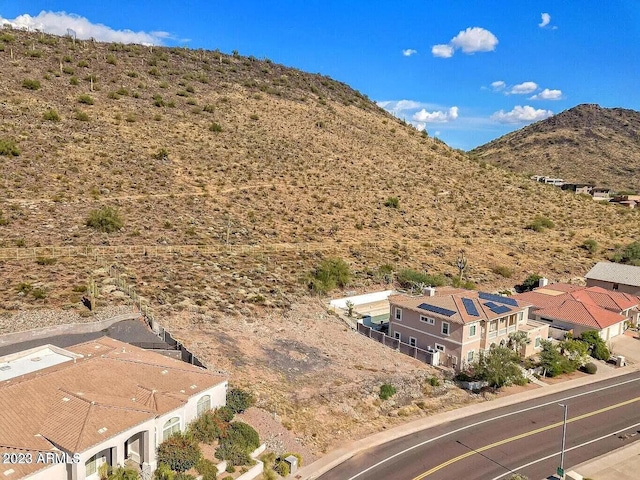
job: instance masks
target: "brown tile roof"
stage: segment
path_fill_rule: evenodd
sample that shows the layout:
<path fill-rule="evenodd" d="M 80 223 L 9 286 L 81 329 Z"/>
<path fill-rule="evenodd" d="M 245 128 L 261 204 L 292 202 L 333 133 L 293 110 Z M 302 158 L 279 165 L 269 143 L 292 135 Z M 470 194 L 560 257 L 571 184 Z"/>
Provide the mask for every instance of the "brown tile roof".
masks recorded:
<path fill-rule="evenodd" d="M 509 312 L 497 314 L 486 306 L 487 301 L 479 298 L 478 296 L 480 292 L 471 290 L 447 288 L 446 287 L 439 290 L 437 288 L 435 296 L 428 296 L 422 295 L 416 296 L 412 296 L 401 294 L 389 296 L 389 301 L 392 306 L 398 306 L 412 310 L 426 316 L 433 316 L 444 319 L 453 323 L 464 324 L 485 320 L 492 320 L 496 318 L 502 317 Z M 440 315 L 436 312 L 425 310 L 418 307 L 423 303 L 455 312 L 452 316 Z M 479 316 L 470 315 L 464 305 L 463 298 L 471 301 L 478 312 Z M 518 312 L 530 304 L 523 300 L 516 300 L 519 306 L 505 305 L 512 310 L 510 313 Z M 393 312 L 391 312 L 391 317 L 393 320 Z M 515 299 L 513 296 L 508 298 Z"/>
<path fill-rule="evenodd" d="M 102 338 L 66 349 L 85 357 L 0 382 L 0 446 L 2 450 L 17 449 L 35 451 L 50 451 L 57 446 L 73 453 L 79 453 L 115 435 L 147 420 L 171 411 L 183 405 L 189 397 L 226 380 L 223 376 L 210 373 L 204 369 L 108 338 Z M 29 473 L 47 465 L 33 463 Z M 20 478 L 12 475 L 5 478 Z"/>

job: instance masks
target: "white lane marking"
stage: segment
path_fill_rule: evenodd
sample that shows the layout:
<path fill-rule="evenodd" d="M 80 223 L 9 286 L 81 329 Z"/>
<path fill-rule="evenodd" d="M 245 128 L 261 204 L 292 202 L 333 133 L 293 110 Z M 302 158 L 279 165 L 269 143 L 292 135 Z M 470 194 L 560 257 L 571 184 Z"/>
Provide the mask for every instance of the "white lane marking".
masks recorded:
<path fill-rule="evenodd" d="M 384 459 L 351 477 L 347 480 L 353 480 L 364 474 L 397 457 L 403 455 L 408 452 L 432 442 L 461 431 L 486 423 L 513 415 L 518 414 L 564 401 L 586 395 L 594 394 L 598 392 L 630 383 L 640 381 L 639 377 L 626 381 L 592 390 L 552 401 L 494 417 L 477 422 L 473 424 L 461 427 L 457 429 L 427 440 L 407 448 L 391 456 Z"/>
<path fill-rule="evenodd" d="M 566 449 L 565 448 L 565 452 L 571 451 L 573 450 L 590 444 L 618 434 L 633 428 L 639 427 L 640 423 L 634 424 L 623 429 L 619 430 L 589 441 L 579 445 Z M 522 469 L 543 461 L 550 459 L 561 454 L 559 450 L 558 452 L 539 459 L 518 467 L 508 472 L 498 476 L 491 480 L 499 480 L 506 476 L 517 472 Z"/>

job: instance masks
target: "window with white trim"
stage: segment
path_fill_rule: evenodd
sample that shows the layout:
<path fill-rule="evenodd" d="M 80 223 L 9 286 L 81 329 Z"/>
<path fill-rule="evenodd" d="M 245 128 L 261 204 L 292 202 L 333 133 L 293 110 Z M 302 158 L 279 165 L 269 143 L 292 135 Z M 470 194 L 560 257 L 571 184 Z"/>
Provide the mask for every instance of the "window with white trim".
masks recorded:
<path fill-rule="evenodd" d="M 89 458 L 85 463 L 85 476 L 87 477 L 93 475 L 97 473 L 99 468 L 102 464 L 106 462 L 106 458 L 103 453 L 99 453 Z"/>
<path fill-rule="evenodd" d="M 400 341 L 401 341 L 401 333 L 397 331 L 394 331 L 394 338 Z"/>
<path fill-rule="evenodd" d="M 421 315 L 420 316 L 420 321 L 426 323 L 430 325 L 435 325 L 435 320 L 434 318 Z"/>
<path fill-rule="evenodd" d="M 535 348 L 540 348 L 541 346 L 541 338 L 539 335 L 535 340 Z"/>
<path fill-rule="evenodd" d="M 435 343 L 435 349 L 441 352 L 445 352 L 445 346 L 441 344 Z"/>
<path fill-rule="evenodd" d="M 211 399 L 210 395 L 205 395 L 199 399 L 197 403 L 197 417 L 201 416 L 208 411 L 211 410 Z"/>
<path fill-rule="evenodd" d="M 444 335 L 449 335 L 450 333 L 450 325 L 448 322 L 444 322 L 443 320 L 441 328 L 441 333 Z"/>
<path fill-rule="evenodd" d="M 474 351 L 472 350 L 467 353 L 467 360 L 468 362 L 472 362 L 474 358 Z"/>
<path fill-rule="evenodd" d="M 414 337 L 410 336 L 409 338 L 409 342 L 410 346 L 415 347 L 417 343 L 417 339 Z"/>
<path fill-rule="evenodd" d="M 174 434 L 180 432 L 180 417 L 174 417 L 165 422 L 163 429 L 163 441 L 165 441 Z"/>
<path fill-rule="evenodd" d="M 518 313 L 518 321 L 521 322 L 523 321 L 524 317 L 524 311 L 523 313 L 522 311 Z"/>
<path fill-rule="evenodd" d="M 469 337 L 474 337 L 477 333 L 477 325 L 471 325 L 469 328 Z"/>
<path fill-rule="evenodd" d="M 396 320 L 401 321 L 402 319 L 402 309 L 397 307 L 395 307 L 395 309 L 394 316 Z"/>

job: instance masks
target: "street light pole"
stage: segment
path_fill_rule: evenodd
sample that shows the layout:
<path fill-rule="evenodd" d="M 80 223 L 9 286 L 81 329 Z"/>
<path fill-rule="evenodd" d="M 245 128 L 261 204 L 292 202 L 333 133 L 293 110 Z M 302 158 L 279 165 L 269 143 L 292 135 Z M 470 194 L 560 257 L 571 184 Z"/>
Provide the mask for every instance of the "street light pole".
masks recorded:
<path fill-rule="evenodd" d="M 565 404 L 560 404 L 558 405 L 564 408 L 563 431 L 562 438 L 562 442 L 560 471 L 562 472 L 561 478 L 564 479 L 564 462 L 565 452 L 566 434 L 567 418 L 567 414 L 568 406 Z"/>

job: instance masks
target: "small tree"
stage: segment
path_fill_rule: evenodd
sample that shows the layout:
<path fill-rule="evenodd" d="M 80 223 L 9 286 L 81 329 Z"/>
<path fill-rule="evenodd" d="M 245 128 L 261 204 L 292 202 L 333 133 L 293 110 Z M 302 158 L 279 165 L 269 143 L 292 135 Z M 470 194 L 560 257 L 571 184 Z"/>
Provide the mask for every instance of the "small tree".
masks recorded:
<path fill-rule="evenodd" d="M 561 354 L 557 346 L 548 340 L 544 340 L 541 342 L 542 350 L 539 355 L 540 359 L 539 365 L 545 370 L 547 376 L 552 377 L 565 373 L 572 372 L 576 368 L 568 358 Z"/>
<path fill-rule="evenodd" d="M 348 317 L 353 317 L 355 305 L 352 301 L 346 301 L 347 313 Z"/>
<path fill-rule="evenodd" d="M 229 390 L 226 397 L 226 405 L 234 414 L 241 413 L 253 405 L 254 405 L 255 401 L 253 395 L 249 392 L 238 388 L 234 388 Z"/>
<path fill-rule="evenodd" d="M 589 345 L 585 342 L 575 339 L 568 338 L 560 343 L 560 347 L 561 353 L 567 357 L 573 364 L 577 368 L 581 367 L 587 362 L 588 356 Z"/>
<path fill-rule="evenodd" d="M 588 344 L 589 348 L 590 355 L 594 358 L 601 360 L 609 360 L 610 354 L 605 342 L 600 335 L 598 331 L 594 330 L 590 330 L 582 333 L 580 340 Z"/>
<path fill-rule="evenodd" d="M 174 434 L 158 446 L 157 458 L 159 463 L 164 463 L 174 471 L 183 472 L 195 466 L 201 457 L 201 452 L 197 440 L 193 437 L 179 432 Z"/>
<path fill-rule="evenodd" d="M 129 467 L 125 467 L 119 466 L 108 476 L 108 480 L 139 480 L 139 476 L 138 472 L 134 469 Z"/>
<path fill-rule="evenodd" d="M 309 284 L 310 289 L 318 293 L 324 294 L 337 287 L 343 287 L 347 285 L 351 277 L 349 266 L 345 261 L 339 258 L 329 258 L 322 261 L 313 274 Z"/>
<path fill-rule="evenodd" d="M 585 240 L 581 246 L 591 254 L 595 254 L 598 250 L 598 244 L 596 240 L 590 238 L 590 239 Z"/>
<path fill-rule="evenodd" d="M 537 274 L 532 274 L 527 277 L 519 287 L 521 291 L 530 291 L 534 289 L 539 286 L 539 280 L 543 277 Z"/>
<path fill-rule="evenodd" d="M 497 388 L 514 384 L 521 385 L 525 384 L 526 380 L 518 364 L 519 357 L 510 348 L 500 347 L 496 347 L 491 349 L 488 353 L 481 352 L 477 361 L 473 364 L 472 368 L 475 378 L 487 381 L 490 386 Z"/>

